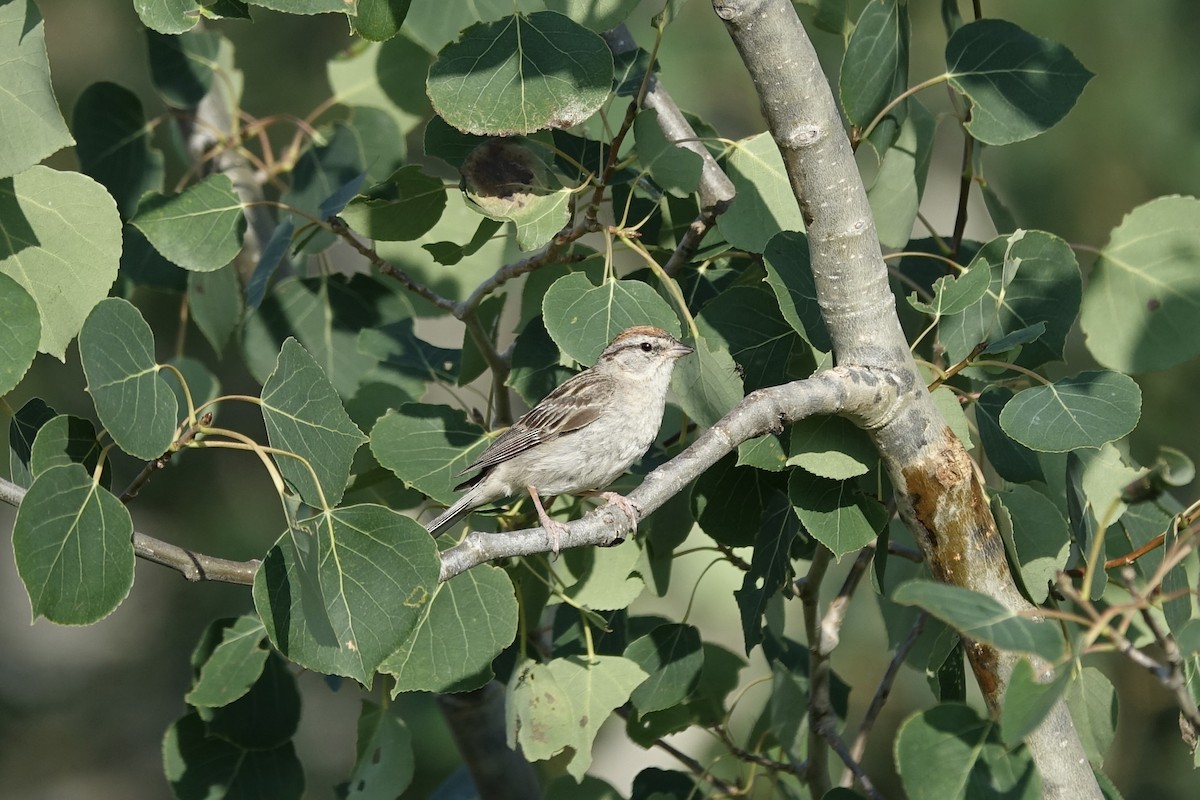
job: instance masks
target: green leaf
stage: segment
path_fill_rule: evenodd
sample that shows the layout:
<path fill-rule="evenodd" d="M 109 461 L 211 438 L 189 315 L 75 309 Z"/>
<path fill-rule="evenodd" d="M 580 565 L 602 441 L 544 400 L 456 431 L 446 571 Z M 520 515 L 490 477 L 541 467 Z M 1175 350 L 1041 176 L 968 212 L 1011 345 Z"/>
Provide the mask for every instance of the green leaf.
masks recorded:
<path fill-rule="evenodd" d="M 25 170 L 61 149 L 74 144 L 58 106 L 52 87 L 45 43 L 44 23 L 37 6 L 32 0 L 13 0 L 0 5 L 0 51 L 6 54 L 0 62 L 0 116 L 4 123 L 4 136 L 0 138 L 0 178 L 7 178 Z"/>
<path fill-rule="evenodd" d="M 198 707 L 197 711 L 206 724 L 206 730 L 209 735 L 221 738 L 244 750 L 263 750 L 286 745 L 297 731 L 300 715 L 300 695 L 291 667 L 277 652 L 269 652 L 260 674 L 244 695 L 228 705 L 219 707 Z M 206 638 L 197 649 L 216 642 Z"/>
<path fill-rule="evenodd" d="M 397 712 L 363 699 L 357 727 L 356 761 L 348 782 L 346 800 L 379 800 L 396 797 L 408 787 L 412 780 L 415 768 L 414 754 L 409 730 Z"/>
<path fill-rule="evenodd" d="M 383 362 L 399 371 L 424 381 L 438 381 L 453 382 L 462 360 L 462 351 L 434 346 L 416 336 L 413 319 L 409 318 L 371 329 L 365 329 L 360 332 L 358 343 L 359 352 Z"/>
<path fill-rule="evenodd" d="M 277 225 L 270 238 L 262 248 L 256 265 L 246 286 L 246 305 L 249 310 L 258 309 L 261 305 L 272 277 L 278 268 L 287 261 L 287 256 L 295 229 L 295 221 L 289 218 L 283 220 Z"/>
<path fill-rule="evenodd" d="M 1000 730 L 1002 739 L 1013 746 L 1021 742 L 1040 725 L 1061 697 L 1071 679 L 1071 668 L 1061 667 L 1049 682 L 1036 677 L 1028 659 L 1022 659 L 1015 666 L 1005 691 L 1002 709 Z"/>
<path fill-rule="evenodd" d="M 793 577 L 791 548 L 800 528 L 798 518 L 793 511 L 789 499 L 783 492 L 774 491 L 769 494 L 763 515 L 764 524 L 760 526 L 755 538 L 750 567 L 743 578 L 742 586 L 734 591 L 734 597 L 739 609 L 747 656 L 763 639 L 763 621 L 768 609 L 768 604 Z"/>
<path fill-rule="evenodd" d="M 371 41 L 384 41 L 394 36 L 399 32 L 413 0 L 357 0 L 357 15 L 350 18 L 353 31 L 364 39 Z"/>
<path fill-rule="evenodd" d="M 214 174 L 173 196 L 151 194 L 143 198 L 131 223 L 142 232 L 158 252 L 170 261 L 188 270 L 207 272 L 218 270 L 231 262 L 241 249 L 246 224 L 241 202 L 234 191 L 232 181 L 225 174 Z"/>
<path fill-rule="evenodd" d="M 300 456 L 303 460 L 279 454 L 272 454 L 282 474 L 306 503 L 317 508 L 330 508 L 340 501 L 347 483 L 354 454 L 366 438 L 349 418 L 333 385 L 313 357 L 292 337 L 283 343 L 275 369 L 264 383 L 261 396 L 264 421 L 271 446 Z"/>
<path fill-rule="evenodd" d="M 565 587 L 564 595 L 575 605 L 597 611 L 608 611 L 626 608 L 642 593 L 645 583 L 640 573 L 641 550 L 633 544 L 625 547 L 591 548 L 568 551 L 564 558 L 554 563 L 552 568 L 558 583 Z"/>
<path fill-rule="evenodd" d="M 848 553 L 856 551 L 870 543 L 887 524 L 887 513 L 879 503 L 863 494 L 848 481 L 832 481 L 797 470 L 792 472 L 789 481 L 788 493 L 795 510 L 808 533 L 827 547 L 839 560 Z"/>
<path fill-rule="evenodd" d="M 984 390 L 977 403 L 975 417 L 980 439 L 988 460 L 999 475 L 1006 480 L 1016 483 L 1024 483 L 1035 480 L 1045 481 L 1036 453 L 1009 438 L 1000 427 L 999 417 L 1005 407 L 1014 395 L 1010 388 L 998 386 L 991 386 Z"/>
<path fill-rule="evenodd" d="M 16 280 L 37 303 L 42 329 L 38 349 L 64 361 L 67 344 L 75 337 L 93 306 L 104 298 L 116 278 L 121 251 L 121 225 L 116 205 L 102 186 L 80 173 L 59 172 L 37 165 L 12 178 L 0 179 L 0 272 Z"/>
<path fill-rule="evenodd" d="M 943 386 L 931 391 L 931 398 L 952 431 L 968 449 L 972 449 L 974 445 L 971 435 L 971 427 L 959 399 L 959 395 L 947 387 Z"/>
<path fill-rule="evenodd" d="M 625 20 L 641 0 L 545 0 L 546 9 L 561 13 L 591 30 L 600 33 L 610 30 Z"/>
<path fill-rule="evenodd" d="M 232 263 L 213 272 L 188 272 L 188 305 L 191 316 L 218 355 L 220 355 L 241 321 L 243 306 L 238 272 Z"/>
<path fill-rule="evenodd" d="M 637 145 L 637 155 L 640 162 L 660 188 L 678 197 L 686 197 L 695 192 L 699 184 L 703 162 L 699 154 L 666 139 L 658 123 L 658 112 L 653 109 L 644 109 L 635 117 L 633 130 Z"/>
<path fill-rule="evenodd" d="M 134 7 L 142 22 L 149 28 L 163 34 L 177 34 L 190 30 L 201 19 L 198 12 L 199 4 L 196 0 L 133 0 Z"/>
<path fill-rule="evenodd" d="M 348 8 L 347 0 L 248 0 L 251 4 L 262 7 L 291 14 L 310 15 L 324 13 L 347 13 L 353 10 L 361 0 L 354 0 L 353 7 Z"/>
<path fill-rule="evenodd" d="M 280 800 L 299 800 L 305 791 L 303 769 L 290 740 L 276 747 L 265 749 L 244 749 L 221 737 L 207 734 L 205 723 L 196 712 L 189 712 L 167 729 L 163 741 L 164 772 L 176 797 L 232 798 L 243 797 L 271 797 Z"/>
<path fill-rule="evenodd" d="M 461 410 L 440 406 L 408 403 L 380 418 L 371 431 L 371 451 L 381 465 L 395 473 L 406 485 L 417 489 L 438 502 L 449 504 L 457 497 L 452 488 L 461 480 L 456 476 L 487 446 L 490 437 L 477 425 L 469 421 Z"/>
<path fill-rule="evenodd" d="M 726 169 L 737 193 L 737 200 L 717 221 L 717 229 L 733 247 L 761 254 L 772 237 L 781 231 L 803 231 L 803 220 L 784 167 L 783 160 L 774 141 L 767 132 L 740 141 L 727 161 Z"/>
<path fill-rule="evenodd" d="M 63 625 L 91 624 L 107 616 L 123 601 L 132 587 L 134 575 L 133 526 L 128 510 L 115 496 L 96 484 L 82 466 L 73 464 L 47 469 L 34 480 L 18 509 L 13 528 L 13 550 L 18 572 L 29 596 L 34 619 L 41 616 Z"/>
<path fill-rule="evenodd" d="M 258 382 L 265 382 L 275 365 L 279 351 L 288 336 L 294 336 L 318 362 L 342 397 L 353 397 L 361 382 L 377 367 L 378 359 L 359 351 L 358 342 L 362 329 L 410 318 L 413 312 L 408 299 L 386 287 L 370 276 L 358 275 L 349 278 L 333 275 L 311 279 L 287 278 L 276 283 L 265 297 L 257 313 L 248 316 L 243 323 L 242 348 L 247 365 Z"/>
<path fill-rule="evenodd" d="M 137 285 L 182 294 L 186 289 L 188 272 L 165 258 L 155 249 L 138 229 L 130 225 L 125 225 L 122 230 L 122 248 L 120 256 L 120 276 Z"/>
<path fill-rule="evenodd" d="M 1101 766 L 1115 737 L 1118 719 L 1118 697 L 1115 689 L 1104 673 L 1095 667 L 1085 666 L 1078 677 L 1067 686 L 1065 700 L 1089 761 L 1095 766 Z"/>
<path fill-rule="evenodd" d="M 319 672 L 350 677 L 369 687 L 380 664 L 398 648 L 424 614 L 438 582 L 440 562 L 434 542 L 418 523 L 381 505 L 357 505 L 326 511 L 303 522 L 300 530 L 285 532 L 271 549 L 255 575 L 254 602 L 273 644 L 292 661 Z"/>
<path fill-rule="evenodd" d="M 1054 624 L 1044 621 L 1039 622 L 1007 609 L 991 597 L 960 587 L 924 580 L 911 580 L 899 586 L 893 593 L 892 600 L 898 604 L 918 606 L 945 622 L 970 639 L 986 642 L 1001 649 L 1031 653 L 1053 663 L 1062 653 L 1064 645 L 1062 632 Z"/>
<path fill-rule="evenodd" d="M 612 56 L 604 40 L 569 18 L 553 12 L 537 12 L 527 16 L 519 14 L 489 23 L 477 23 L 463 31 L 458 41 L 443 48 L 429 71 L 427 90 L 437 114 L 455 127 L 472 134 L 504 136 L 531 132 L 545 128 L 568 128 L 587 120 L 609 96 L 613 72 Z"/>
<path fill-rule="evenodd" d="M 1025 345 L 1015 363 L 1028 368 L 1034 368 L 1051 361 L 1062 361 L 1064 343 L 1078 312 L 1081 294 L 1081 280 L 1077 263 L 1069 245 L 1057 237 L 1041 231 L 1018 231 L 1013 234 L 995 238 L 981 249 L 968 267 L 968 273 L 985 267 L 990 270 L 991 286 L 980 300 L 960 313 L 943 317 L 940 329 L 949 362 L 955 363 L 966 358 L 978 343 L 998 340 L 1014 332 L 1045 321 L 1047 331 L 1035 341 Z"/>
<path fill-rule="evenodd" d="M 541 315 L 530 319 L 517 338 L 512 353 L 511 368 L 506 383 L 517 392 L 526 403 L 533 406 L 574 373 L 561 364 L 561 354 L 558 347 L 546 332 Z"/>
<path fill-rule="evenodd" d="M 122 298 L 109 298 L 97 305 L 85 323 L 79 337 L 80 358 L 87 381 L 87 391 L 91 394 L 100 420 L 119 447 L 126 452 L 144 460 L 153 460 L 162 455 L 172 443 L 179 418 L 175 396 L 169 384 L 159 373 L 160 367 L 155 360 L 153 333 L 137 309 Z"/>
<path fill-rule="evenodd" d="M 679 321 L 671 307 L 648 284 L 635 280 L 606 279 L 600 286 L 594 286 L 586 273 L 576 272 L 564 276 L 554 283 L 543 298 L 543 317 L 548 333 L 566 355 L 585 366 L 594 364 L 605 347 L 619 333 L 629 327 L 643 325 L 657 326 L 678 337 L 680 333 Z"/>
<path fill-rule="evenodd" d="M 36 302 L 18 282 L 7 274 L 0 272 L 0 397 L 5 395 L 18 385 L 32 363 L 36 354 L 41 334 L 41 323 Z"/>
<path fill-rule="evenodd" d="M 36 397 L 27 401 L 11 418 L 8 431 L 9 453 L 9 480 L 27 489 L 34 478 L 32 470 L 32 448 L 36 441 L 36 437 L 42 427 L 57 416 L 55 411 L 41 399 Z"/>
<path fill-rule="evenodd" d="M 334 123 L 332 133 L 323 141 L 313 140 L 304 150 L 292 171 L 292 185 L 280 200 L 298 211 L 293 217 L 297 228 L 313 227 L 310 218 L 320 219 L 325 215 L 323 207 L 328 200 L 340 192 L 351 181 L 362 180 L 365 162 L 362 146 L 354 129 L 342 122 Z M 318 253 L 330 247 L 338 239 L 330 231 L 315 228 L 316 234 L 306 241 L 301 251 L 307 253 Z"/>
<path fill-rule="evenodd" d="M 406 166 L 396 171 L 384 182 L 368 188 L 352 199 L 340 214 L 352 229 L 371 239 L 391 241 L 416 239 L 428 232 L 438 221 L 446 205 L 446 190 L 441 179 L 426 175 L 416 166 Z"/>
<path fill-rule="evenodd" d="M 913 715 L 900 726 L 895 745 L 895 760 L 904 789 L 911 800 L 945 800 L 949 798 L 980 800 L 1002 797 L 1012 800 L 1037 800 L 1042 797 L 1040 778 L 1031 758 L 1024 748 L 1009 750 L 1001 740 L 995 723 L 981 717 L 977 711 L 964 705 L 946 703 Z"/>
<path fill-rule="evenodd" d="M 214 641 L 203 655 L 196 679 L 184 699 L 192 706 L 209 707 L 226 706 L 244 696 L 258 680 L 263 671 L 269 652 L 264 645 L 268 634 L 258 616 L 246 615 L 234 620 L 223 620 L 214 624 L 210 635 Z"/>
<path fill-rule="evenodd" d="M 490 565 L 481 565 L 438 585 L 424 615 L 418 621 L 416 627 L 396 651 L 389 655 L 379 669 L 395 678 L 391 696 L 410 691 L 459 692 L 480 688 L 493 678 L 491 663 L 516 637 L 518 609 L 512 582 L 504 570 Z"/>
<path fill-rule="evenodd" d="M 122 217 L 127 219 L 135 213 L 141 196 L 147 192 L 159 192 L 162 188 L 164 170 L 162 153 L 153 147 L 151 139 L 152 129 L 146 122 L 141 103 L 137 96 L 123 87 L 110 82 L 97 82 L 85 89 L 76 102 L 72 120 L 73 132 L 77 141 L 76 154 L 80 163 L 80 170 L 102 184 L 115 199 Z"/>
<path fill-rule="evenodd" d="M 879 460 L 878 454 L 866 433 L 846 418 L 835 416 L 811 416 L 792 425 L 789 437 L 787 466 L 798 466 L 814 475 L 827 479 L 840 481 L 866 474 Z"/>
<path fill-rule="evenodd" d="M 920 103 L 911 99 L 903 104 L 908 110 L 891 146 L 884 151 L 873 180 L 869 184 L 868 197 L 880 242 L 886 247 L 903 248 L 911 238 L 930 163 L 937 121 Z M 875 134 L 864 143 L 874 143 Z"/>
<path fill-rule="evenodd" d="M 685 701 L 698 684 L 704 661 L 700 631 L 692 625 L 670 623 L 662 625 L 630 643 L 622 655 L 638 665 L 649 677 L 633 691 L 630 701 L 640 715 L 669 708 Z"/>
<path fill-rule="evenodd" d="M 886 0 L 872 0 L 864 8 L 847 43 L 839 78 L 839 93 L 844 114 L 854 127 L 863 128 L 897 95 L 906 88 L 908 81 L 908 55 L 910 30 L 907 5 Z"/>
<path fill-rule="evenodd" d="M 811 373 L 816 366 L 809 347 L 783 317 L 771 292 L 764 286 L 732 286 L 704 305 L 697 320 L 702 335 L 706 338 L 715 338 L 724 343 L 738 366 L 746 392 L 787 382 Z M 748 314 L 746 309 L 755 309 L 755 313 Z"/>
<path fill-rule="evenodd" d="M 151 79 L 155 88 L 166 103 L 172 107 L 188 109 L 197 107 L 212 87 L 217 68 L 222 36 L 218 33 L 207 31 L 176 32 L 181 35 L 163 35 L 147 29 L 146 34 Z"/>
<path fill-rule="evenodd" d="M 948 40 L 945 53 L 950 84 L 971 101 L 971 116 L 965 127 L 977 139 L 985 144 L 1002 145 L 1024 140 L 1040 134 L 1060 121 L 1072 107 L 1093 75 L 1079 63 L 1066 46 L 1030 34 L 1013 23 L 998 19 L 981 19 L 962 26 Z"/>
<path fill-rule="evenodd" d="M 727 348 L 720 342 L 714 343 L 703 336 L 693 343 L 694 353 L 679 360 L 672 375 L 672 391 L 683 411 L 692 419 L 701 425 L 710 427 L 741 401 L 744 396 L 744 388 L 735 363 Z"/>
<path fill-rule="evenodd" d="M 41 425 L 30 450 L 28 463 L 30 473 L 35 478 L 54 467 L 76 464 L 82 465 L 89 475 L 94 475 L 102 449 L 97 437 L 95 428 L 91 421 L 66 414 L 56 416 Z M 99 480 L 106 489 L 110 472 L 105 472 Z"/>
<path fill-rule="evenodd" d="M 1113 231 L 1093 268 L 1083 301 L 1081 324 L 1089 351 L 1103 365 L 1123 372 L 1136 373 L 1166 369 L 1182 363 L 1200 354 L 1200 261 L 1200 230 L 1195 223 L 1200 211 L 1200 199 L 1174 196 L 1155 199 L 1131 211 Z"/>
<path fill-rule="evenodd" d="M 933 285 L 934 298 L 929 302 L 921 301 L 915 292 L 908 296 L 908 302 L 914 309 L 939 317 L 961 313 L 981 300 L 991 286 L 991 271 L 986 261 L 976 259 L 968 269 L 956 275 L 946 275 L 936 280 Z"/>
<path fill-rule="evenodd" d="M 1066 452 L 1084 447 L 1097 447 L 1124 437 L 1136 426 L 1141 411 L 1141 392 L 1136 382 L 1126 374 L 1104 371 L 1096 371 L 1058 380 L 1049 385 L 1040 385 L 1021 391 L 1006 404 L 999 418 L 1001 427 L 1013 439 L 1031 449 L 1042 452 Z"/>
<path fill-rule="evenodd" d="M 425 90 L 425 81 L 432 57 L 409 36 L 415 36 L 421 41 L 427 41 L 410 30 L 406 22 L 406 30 L 382 44 L 372 43 L 351 49 L 344 54 L 328 62 L 327 69 L 334 100 L 346 106 L 370 108 L 382 112 L 392 119 L 401 135 L 405 135 L 429 118 L 431 108 Z M 352 118 L 351 124 L 358 128 L 357 124 Z"/>
<path fill-rule="evenodd" d="M 1000 493 L 993 495 L 993 509 L 999 529 L 1010 551 L 1012 562 L 1018 565 L 1022 582 L 1030 599 L 1039 604 L 1045 602 L 1049 593 L 1049 584 L 1054 581 L 1058 572 L 1066 567 L 1071 545 L 1067 521 L 1054 503 L 1033 488 L 1020 484 L 1012 484 Z"/>
<path fill-rule="evenodd" d="M 593 742 L 600 727 L 612 711 L 626 702 L 634 688 L 647 677 L 645 672 L 626 657 L 598 656 L 589 663 L 572 659 L 555 659 L 544 665 L 526 661 L 514 674 L 509 686 L 507 731 L 510 748 L 519 745 L 530 760 L 545 760 L 570 747 L 574 752 L 566 770 L 579 781 L 591 765 Z"/>
<path fill-rule="evenodd" d="M 764 264 L 767 274 L 766 281 L 775 294 L 784 318 L 806 341 L 819 350 L 828 352 L 833 348 L 821 314 L 809 260 L 808 238 L 802 233 L 785 231 L 771 237 L 764 251 Z"/>

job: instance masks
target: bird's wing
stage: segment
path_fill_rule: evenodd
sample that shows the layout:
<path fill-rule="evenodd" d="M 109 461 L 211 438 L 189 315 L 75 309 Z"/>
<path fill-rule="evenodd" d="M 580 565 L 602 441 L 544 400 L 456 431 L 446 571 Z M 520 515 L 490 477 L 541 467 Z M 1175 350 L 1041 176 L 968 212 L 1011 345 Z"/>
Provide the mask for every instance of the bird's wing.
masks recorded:
<path fill-rule="evenodd" d="M 566 433 L 580 429 L 599 418 L 606 400 L 612 396 L 610 381 L 593 374 L 583 381 L 579 380 L 583 373 L 562 384 L 497 438 L 474 462 L 459 473 L 460 475 L 475 470 L 483 470 L 501 463 L 542 443 L 553 440 Z"/>

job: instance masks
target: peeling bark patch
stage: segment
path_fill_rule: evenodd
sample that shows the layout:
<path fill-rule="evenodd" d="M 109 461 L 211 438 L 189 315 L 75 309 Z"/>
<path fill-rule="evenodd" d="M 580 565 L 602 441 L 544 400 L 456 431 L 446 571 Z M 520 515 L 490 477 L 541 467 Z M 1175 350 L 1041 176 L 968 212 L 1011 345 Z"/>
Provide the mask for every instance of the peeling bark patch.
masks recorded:
<path fill-rule="evenodd" d="M 969 640 L 965 642 L 968 659 L 985 700 L 990 710 L 995 711 L 999 709 L 1001 688 L 999 681 L 999 672 L 1000 668 L 997 650 L 989 645 Z"/>
<path fill-rule="evenodd" d="M 976 582 L 967 570 L 968 565 L 1007 570 L 999 538 L 969 456 L 949 428 L 945 427 L 929 456 L 902 470 L 908 501 L 915 519 L 926 536 L 924 544 L 929 565 L 937 578 L 952 585 L 972 588 Z"/>

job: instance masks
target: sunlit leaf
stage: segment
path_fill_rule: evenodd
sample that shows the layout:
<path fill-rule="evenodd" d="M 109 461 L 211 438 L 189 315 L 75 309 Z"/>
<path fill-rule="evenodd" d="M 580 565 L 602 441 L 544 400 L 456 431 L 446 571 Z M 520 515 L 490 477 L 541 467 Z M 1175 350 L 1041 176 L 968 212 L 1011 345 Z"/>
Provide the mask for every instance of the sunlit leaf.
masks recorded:
<path fill-rule="evenodd" d="M 608 279 L 598 286 L 593 285 L 587 274 L 576 271 L 557 280 L 544 297 L 542 307 L 546 329 L 555 342 L 569 357 L 586 366 L 593 365 L 602 351 L 617 334 L 629 327 L 649 325 L 660 327 L 676 337 L 680 335 L 679 321 L 671 307 L 647 284 L 640 281 Z"/>
<path fill-rule="evenodd" d="M 1170 368 L 1200 354 L 1200 228 L 1195 224 L 1200 215 L 1200 199 L 1174 196 L 1155 199 L 1131 211 L 1111 233 L 1109 241 L 1093 268 L 1084 297 L 1081 322 L 1089 351 L 1105 366 L 1125 372 L 1137 373 Z"/>
<path fill-rule="evenodd" d="M 4 134 L 0 139 L 0 178 L 5 178 L 21 172 L 61 149 L 74 144 L 58 106 L 52 87 L 45 43 L 44 23 L 37 6 L 32 0 L 13 0 L 0 5 L 0 51 L 6 55 L 0 61 L 0 117 L 4 122 Z"/>
<path fill-rule="evenodd" d="M 443 48 L 429 71 L 428 92 L 437 113 L 453 126 L 467 132 L 484 135 L 508 135 L 532 132 L 544 128 L 568 128 L 584 121 L 601 106 L 611 90 L 613 66 L 610 50 L 600 37 L 564 16 L 553 12 L 537 12 L 527 16 L 519 14 L 489 23 L 478 23 L 465 30 L 456 42 Z"/>
<path fill-rule="evenodd" d="M 106 296 L 117 275 L 121 249 L 121 223 L 115 203 L 101 185 L 82 174 L 56 171 L 36 165 L 12 178 L 0 179 L 0 272 L 16 280 L 36 302 L 41 322 L 39 350 L 63 360 L 68 343 L 75 337 L 92 308 Z"/>

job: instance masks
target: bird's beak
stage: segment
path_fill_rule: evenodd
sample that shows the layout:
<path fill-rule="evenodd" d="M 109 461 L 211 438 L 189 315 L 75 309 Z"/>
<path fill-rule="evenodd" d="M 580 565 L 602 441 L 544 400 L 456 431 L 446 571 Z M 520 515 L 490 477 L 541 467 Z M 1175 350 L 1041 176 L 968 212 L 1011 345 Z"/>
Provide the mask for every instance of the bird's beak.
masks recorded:
<path fill-rule="evenodd" d="M 668 353 L 672 358 L 677 359 L 692 353 L 693 353 L 695 349 L 680 342 L 676 341 L 672 346 Z"/>

